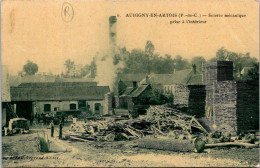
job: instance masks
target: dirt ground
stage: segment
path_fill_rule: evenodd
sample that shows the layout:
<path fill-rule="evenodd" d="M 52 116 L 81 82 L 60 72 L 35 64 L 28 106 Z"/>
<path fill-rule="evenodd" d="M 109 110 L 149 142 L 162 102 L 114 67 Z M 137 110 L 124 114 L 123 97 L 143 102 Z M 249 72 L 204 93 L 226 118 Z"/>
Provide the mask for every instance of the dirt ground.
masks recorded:
<path fill-rule="evenodd" d="M 149 167 L 153 166 L 170 167 L 194 167 L 198 166 L 203 167 L 209 167 L 224 166 L 233 167 L 237 166 L 256 167 L 259 163 L 259 148 L 253 149 L 229 148 L 208 149 L 203 153 L 189 153 L 168 151 L 147 149 L 142 149 L 137 147 L 137 140 L 129 141 L 99 142 L 80 142 L 64 140 L 59 140 L 57 129 L 55 132 L 55 137 L 50 138 L 51 144 L 51 152 L 47 153 L 41 153 L 36 151 L 36 144 L 35 140 L 37 136 L 35 128 L 30 134 L 17 134 L 13 136 L 2 136 L 2 167 L 15 167 L 19 166 L 28 167 L 45 167 L 50 166 L 54 167 L 61 166 L 67 166 L 71 167 L 80 166 L 87 166 L 91 167 L 95 166 L 118 167 Z M 47 131 L 50 135 L 50 131 L 43 127 L 40 131 Z"/>

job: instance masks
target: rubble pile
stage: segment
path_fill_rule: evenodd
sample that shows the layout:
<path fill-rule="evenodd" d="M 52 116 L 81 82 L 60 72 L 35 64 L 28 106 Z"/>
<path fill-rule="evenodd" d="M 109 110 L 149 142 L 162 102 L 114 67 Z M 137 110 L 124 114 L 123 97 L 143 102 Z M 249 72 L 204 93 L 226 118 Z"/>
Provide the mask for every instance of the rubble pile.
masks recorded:
<path fill-rule="evenodd" d="M 71 136 L 77 136 L 77 138 L 81 138 L 86 140 L 101 141 L 106 140 L 104 141 L 125 140 L 144 137 L 142 136 L 146 135 L 151 134 L 150 127 L 150 123 L 143 119 L 137 118 L 138 119 L 124 120 L 117 120 L 117 121 L 112 118 L 105 118 L 107 119 L 94 121 L 80 122 L 73 123 L 71 126 L 71 131 L 72 131 L 77 134 Z"/>
<path fill-rule="evenodd" d="M 204 148 L 225 147 L 240 147 L 253 148 L 258 146 L 259 142 L 255 143 L 256 137 L 251 135 L 242 135 L 235 140 L 232 138 L 230 133 L 223 134 L 220 132 L 208 133 L 198 121 L 192 116 L 166 105 L 156 105 L 154 106 L 150 106 L 147 110 L 147 114 L 134 119 L 126 119 L 122 117 L 114 116 L 95 118 L 95 120 L 87 120 L 75 122 L 71 126 L 71 133 L 68 138 L 75 140 L 80 140 L 85 142 L 102 141 L 114 141 L 138 139 L 138 147 L 143 148 L 161 149 L 165 150 L 182 151 L 188 151 L 203 152 Z"/>

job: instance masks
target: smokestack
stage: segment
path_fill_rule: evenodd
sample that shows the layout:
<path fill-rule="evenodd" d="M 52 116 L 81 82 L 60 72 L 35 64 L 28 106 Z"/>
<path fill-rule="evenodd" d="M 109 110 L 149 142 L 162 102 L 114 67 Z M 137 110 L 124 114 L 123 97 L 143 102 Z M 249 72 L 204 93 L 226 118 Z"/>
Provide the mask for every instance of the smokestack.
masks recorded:
<path fill-rule="evenodd" d="M 115 54 L 116 44 L 117 46 L 116 41 L 117 32 L 116 29 L 116 24 L 117 20 L 116 16 L 110 16 L 109 19 L 109 39 L 110 51 L 113 56 Z"/>

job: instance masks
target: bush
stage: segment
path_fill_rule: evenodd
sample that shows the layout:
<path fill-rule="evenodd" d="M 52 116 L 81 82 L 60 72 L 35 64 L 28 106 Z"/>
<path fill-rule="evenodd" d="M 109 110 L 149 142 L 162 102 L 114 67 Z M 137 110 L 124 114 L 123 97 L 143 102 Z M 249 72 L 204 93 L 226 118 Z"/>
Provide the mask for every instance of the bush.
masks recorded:
<path fill-rule="evenodd" d="M 49 152 L 50 150 L 50 144 L 48 138 L 44 137 L 46 138 L 42 137 L 39 137 L 38 135 L 38 139 L 36 141 L 36 147 L 38 152 Z"/>

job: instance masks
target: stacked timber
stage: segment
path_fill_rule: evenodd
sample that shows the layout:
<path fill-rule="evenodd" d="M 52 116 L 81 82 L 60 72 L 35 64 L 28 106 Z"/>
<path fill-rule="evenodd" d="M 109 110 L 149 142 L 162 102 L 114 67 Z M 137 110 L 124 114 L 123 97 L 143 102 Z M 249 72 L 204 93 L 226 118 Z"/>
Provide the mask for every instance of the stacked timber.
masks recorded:
<path fill-rule="evenodd" d="M 196 119 L 192 116 L 186 114 L 176 109 L 171 108 L 165 105 L 159 105 L 157 106 L 150 106 L 150 107 L 147 111 L 147 120 L 154 124 L 154 128 L 156 126 L 157 131 L 168 132 L 171 130 L 180 129 L 184 131 L 184 132 L 191 133 L 192 131 L 192 127 L 200 130 L 203 132 L 207 133 L 207 132 Z"/>

